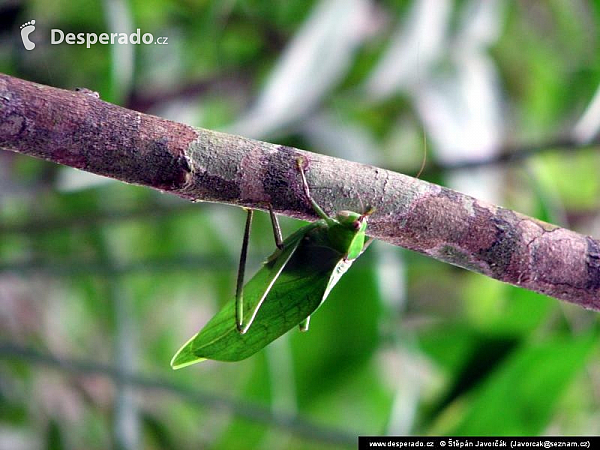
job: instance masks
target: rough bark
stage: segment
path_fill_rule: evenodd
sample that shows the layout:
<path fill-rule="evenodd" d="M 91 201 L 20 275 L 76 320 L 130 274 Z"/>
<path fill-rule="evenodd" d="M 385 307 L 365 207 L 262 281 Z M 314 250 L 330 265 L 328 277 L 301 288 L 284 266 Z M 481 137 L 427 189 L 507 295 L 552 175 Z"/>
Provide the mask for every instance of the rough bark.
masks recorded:
<path fill-rule="evenodd" d="M 362 210 L 365 204 L 377 209 L 370 220 L 369 231 L 370 236 L 503 281 L 600 311 L 600 241 L 476 199 L 446 188 L 391 171 L 312 153 L 289 147 L 193 127 L 126 109 L 107 103 L 85 91 L 69 91 L 36 84 L 0 74 L 0 148 L 26 154 L 120 180 L 168 192 L 190 200 L 216 202 L 261 209 L 270 203 L 277 213 L 308 220 L 316 218 L 303 192 L 295 161 L 300 155 L 308 162 L 307 177 L 316 201 L 330 214 L 342 209 Z"/>

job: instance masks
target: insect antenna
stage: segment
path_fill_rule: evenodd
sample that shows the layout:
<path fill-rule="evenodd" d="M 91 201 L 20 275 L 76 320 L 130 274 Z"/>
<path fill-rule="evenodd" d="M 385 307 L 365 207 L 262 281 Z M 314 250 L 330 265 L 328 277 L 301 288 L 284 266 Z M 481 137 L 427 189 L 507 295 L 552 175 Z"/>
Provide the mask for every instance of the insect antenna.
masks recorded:
<path fill-rule="evenodd" d="M 427 161 L 427 136 L 424 127 L 422 128 L 423 142 L 423 156 L 420 169 L 419 170 L 415 178 L 419 178 L 420 176 L 423 172 L 425 168 Z"/>

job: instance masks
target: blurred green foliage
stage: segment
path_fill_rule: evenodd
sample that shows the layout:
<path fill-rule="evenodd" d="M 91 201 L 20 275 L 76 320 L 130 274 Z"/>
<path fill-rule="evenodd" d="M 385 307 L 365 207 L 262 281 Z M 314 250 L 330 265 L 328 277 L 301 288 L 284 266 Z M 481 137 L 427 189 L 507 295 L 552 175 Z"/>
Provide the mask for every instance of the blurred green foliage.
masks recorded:
<path fill-rule="evenodd" d="M 598 314 L 473 274 L 382 243 L 375 243 L 344 278 L 312 320 L 310 333 L 291 332 L 249 360 L 233 364 L 208 362 L 173 373 L 168 364 L 173 352 L 233 295 L 245 213 L 223 205 L 194 205 L 144 188 L 91 178 L 77 171 L 12 153 L 0 152 L 0 446 L 50 448 L 355 448 L 356 435 L 405 434 L 513 435 L 600 433 Z M 449 79 L 468 64 L 454 58 L 482 48 L 479 62 L 494 72 L 501 122 L 493 125 L 513 151 L 541 142 L 544 150 L 514 164 L 487 164 L 498 172 L 479 183 L 495 190 L 498 204 L 599 237 L 600 158 L 596 144 L 570 150 L 552 143 L 569 134 L 592 100 L 600 81 L 600 7 L 593 1 L 509 2 L 464 43 L 458 37 L 467 28 L 464 16 L 479 2 L 451 1 L 448 25 L 439 57 L 427 66 L 427 44 L 416 45 L 415 84 L 378 97 L 363 87 L 386 55 L 397 29 L 406 30 L 417 23 L 412 12 L 420 2 L 369 1 L 364 20 L 346 40 L 356 39 L 347 62 L 339 62 L 334 83 L 319 75 L 317 66 L 305 82 L 283 83 L 278 95 L 268 99 L 265 92 L 292 43 L 303 35 L 311 52 L 324 51 L 323 68 L 338 52 L 328 52 L 337 35 L 325 36 L 320 46 L 309 46 L 319 10 L 327 19 L 322 3 L 314 1 L 213 1 L 58 2 L 20 1 L 1 3 L 0 71 L 18 77 L 63 88 L 85 87 L 100 92 L 102 99 L 199 126 L 230 130 L 262 99 L 267 111 L 278 111 L 272 104 L 309 97 L 312 82 L 323 91 L 308 108 L 260 135 L 264 139 L 417 174 L 424 147 L 429 153 L 424 179 L 444 184 L 455 175 L 439 158 L 441 137 L 418 97 L 430 79 Z M 43 39 L 53 27 L 70 32 L 107 32 L 121 26 L 109 12 L 116 3 L 134 28 L 169 38 L 168 45 L 135 46 L 129 56 L 116 56 L 114 46 L 51 45 Z M 258 216 L 252 235 L 249 275 L 274 248 L 268 218 Z M 28 53 L 22 47 L 18 26 L 34 18 L 36 49 Z M 346 16 L 337 14 L 319 29 L 335 30 Z M 153 383 L 119 376 L 120 371 L 143 375 Z M 284 236 L 301 225 L 284 219 Z M 46 354 L 89 365 L 83 367 L 47 358 Z M 476 103 L 477 115 L 485 115 L 493 105 Z M 480 37 L 496 25 L 497 39 Z M 475 136 L 482 130 L 465 128 L 460 135 Z M 126 72 L 131 62 L 131 82 L 117 76 Z M 459 118 L 470 111 L 457 109 L 451 112 Z"/>

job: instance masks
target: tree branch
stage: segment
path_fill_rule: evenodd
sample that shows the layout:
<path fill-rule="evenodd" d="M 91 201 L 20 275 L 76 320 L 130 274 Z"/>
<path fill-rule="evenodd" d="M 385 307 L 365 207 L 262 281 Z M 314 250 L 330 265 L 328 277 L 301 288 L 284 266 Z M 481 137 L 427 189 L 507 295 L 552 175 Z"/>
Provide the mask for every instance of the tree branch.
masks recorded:
<path fill-rule="evenodd" d="M 600 310 L 600 241 L 476 199 L 437 185 L 386 170 L 278 145 L 193 127 L 115 106 L 86 93 L 62 90 L 0 75 L 0 148 L 38 157 L 130 183 L 143 185 L 171 193 L 190 200 L 216 202 L 261 209 L 270 203 L 277 213 L 307 220 L 316 219 L 311 207 L 304 195 L 296 167 L 296 159 L 302 155 L 309 163 L 307 178 L 316 201 L 329 213 L 344 209 L 363 210 L 362 203 L 378 208 L 370 222 L 370 236 L 503 281 L 577 304 L 589 309 Z"/>

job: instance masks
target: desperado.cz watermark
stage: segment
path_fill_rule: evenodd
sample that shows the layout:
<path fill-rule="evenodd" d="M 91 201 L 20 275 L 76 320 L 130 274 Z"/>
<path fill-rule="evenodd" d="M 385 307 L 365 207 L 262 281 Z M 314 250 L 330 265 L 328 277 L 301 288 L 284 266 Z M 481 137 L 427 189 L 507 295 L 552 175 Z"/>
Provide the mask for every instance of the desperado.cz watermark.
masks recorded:
<path fill-rule="evenodd" d="M 54 45 L 64 43 L 74 45 L 78 44 L 80 45 L 85 44 L 88 49 L 93 45 L 97 44 L 101 44 L 105 45 L 110 44 L 132 44 L 136 45 L 143 44 L 149 45 L 155 43 L 161 45 L 166 45 L 169 39 L 163 36 L 155 39 L 152 33 L 145 33 L 142 35 L 138 27 L 135 32 L 129 34 L 125 33 L 103 33 L 99 34 L 93 33 L 65 33 L 59 29 L 51 29 L 51 39 L 50 43 Z"/>
<path fill-rule="evenodd" d="M 148 45 L 153 44 L 164 45 L 168 45 L 168 37 L 162 36 L 155 38 L 152 33 L 142 33 L 139 27 L 132 33 L 76 33 L 66 33 L 60 29 L 50 29 L 50 44 L 55 45 L 64 43 L 71 45 L 85 45 L 88 49 L 93 45 L 99 44 L 104 45 L 112 45 L 116 44 L 125 45 L 129 44 L 136 45 Z M 31 35 L 35 30 L 35 20 L 31 20 L 21 26 L 21 39 L 26 50 L 33 50 L 36 44 L 31 40 Z"/>

